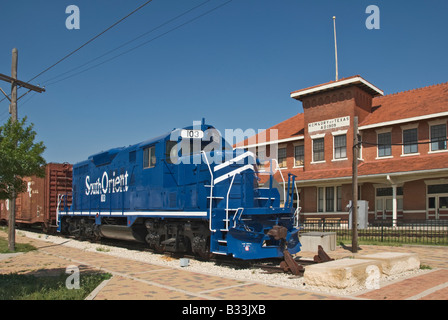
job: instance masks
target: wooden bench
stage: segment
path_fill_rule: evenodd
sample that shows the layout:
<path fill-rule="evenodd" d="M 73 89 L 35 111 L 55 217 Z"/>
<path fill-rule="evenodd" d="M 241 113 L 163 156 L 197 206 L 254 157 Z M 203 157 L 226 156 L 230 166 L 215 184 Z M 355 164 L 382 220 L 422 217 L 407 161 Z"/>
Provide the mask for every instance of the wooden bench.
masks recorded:
<path fill-rule="evenodd" d="M 340 226 L 341 222 L 341 218 L 326 218 L 325 220 L 325 224 L 328 225 L 336 226 Z"/>
<path fill-rule="evenodd" d="M 306 218 L 305 221 L 306 224 L 317 224 L 321 225 L 322 223 L 322 219 L 320 218 Z"/>

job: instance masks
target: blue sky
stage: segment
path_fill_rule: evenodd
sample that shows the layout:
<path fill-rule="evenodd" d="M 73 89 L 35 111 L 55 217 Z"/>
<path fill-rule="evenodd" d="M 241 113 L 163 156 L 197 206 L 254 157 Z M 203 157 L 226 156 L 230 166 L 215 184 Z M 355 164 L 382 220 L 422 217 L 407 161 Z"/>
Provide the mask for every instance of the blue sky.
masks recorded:
<path fill-rule="evenodd" d="M 332 17 L 336 15 L 340 78 L 359 74 L 388 94 L 448 81 L 448 24 L 446 20 L 448 5 L 446 0 L 409 1 L 321 0 L 317 1 L 289 0 L 271 1 L 261 0 L 182 0 L 153 0 L 151 3 L 31 83 L 46 86 L 47 92 L 40 94 L 30 93 L 19 101 L 19 117 L 26 115 L 47 147 L 44 156 L 48 162 L 78 162 L 99 151 L 140 142 L 178 127 L 186 126 L 202 118 L 223 132 L 225 128 L 262 129 L 270 127 L 302 111 L 301 104 L 290 98 L 289 92 L 333 80 L 335 76 L 333 25 Z M 17 0 L 0 3 L 0 73 L 10 74 L 12 47 L 19 50 L 19 79 L 26 82 L 145 2 L 117 0 Z M 81 68 L 77 67 L 145 33 L 202 3 L 198 8 L 128 45 Z M 380 8 L 380 30 L 368 30 L 365 25 L 367 6 L 374 4 Z M 65 12 L 68 5 L 77 5 L 80 10 L 80 30 L 68 30 L 64 24 L 68 16 Z M 0 102 L 0 125 L 8 118 L 8 101 Z M 142 47 L 95 67 L 106 60 L 138 45 Z M 2 82 L 0 87 L 9 92 L 9 84 Z M 225 5 L 203 15 L 221 4 Z M 75 68 L 75 72 L 63 74 Z"/>

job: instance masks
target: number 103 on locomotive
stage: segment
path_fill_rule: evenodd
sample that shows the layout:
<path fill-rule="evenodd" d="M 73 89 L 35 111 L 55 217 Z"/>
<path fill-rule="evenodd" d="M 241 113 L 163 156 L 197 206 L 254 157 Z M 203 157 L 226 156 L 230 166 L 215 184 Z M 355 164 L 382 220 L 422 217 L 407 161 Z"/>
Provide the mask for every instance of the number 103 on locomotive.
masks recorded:
<path fill-rule="evenodd" d="M 184 138 L 193 138 L 202 139 L 204 136 L 204 132 L 201 130 L 182 130 L 181 133 L 181 137 Z"/>

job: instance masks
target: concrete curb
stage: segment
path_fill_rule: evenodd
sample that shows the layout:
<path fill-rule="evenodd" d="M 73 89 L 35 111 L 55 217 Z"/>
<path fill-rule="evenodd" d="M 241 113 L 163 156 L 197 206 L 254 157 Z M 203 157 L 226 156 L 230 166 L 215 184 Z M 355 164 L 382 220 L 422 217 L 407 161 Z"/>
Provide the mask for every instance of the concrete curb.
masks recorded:
<path fill-rule="evenodd" d="M 105 280 L 96 287 L 84 300 L 93 300 L 97 295 L 109 282 L 113 277 L 113 276 L 109 279 Z"/>

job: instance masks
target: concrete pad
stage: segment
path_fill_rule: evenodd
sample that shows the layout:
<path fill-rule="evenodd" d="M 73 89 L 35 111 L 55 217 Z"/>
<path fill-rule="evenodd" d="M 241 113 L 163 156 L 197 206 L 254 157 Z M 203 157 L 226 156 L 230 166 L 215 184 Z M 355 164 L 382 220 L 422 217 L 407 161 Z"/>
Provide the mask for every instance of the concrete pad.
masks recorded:
<path fill-rule="evenodd" d="M 381 262 L 377 260 L 357 259 L 341 259 L 333 261 L 312 265 L 305 268 L 304 276 L 305 282 L 308 285 L 341 289 L 355 288 L 359 286 L 369 288 L 379 284 L 381 276 Z"/>
<path fill-rule="evenodd" d="M 358 259 L 362 259 L 375 260 L 381 262 L 382 272 L 386 275 L 394 275 L 402 273 L 408 271 L 418 270 L 420 267 L 420 260 L 417 254 L 410 253 L 386 252 L 377 253 L 366 255 L 361 255 L 357 256 Z"/>
<path fill-rule="evenodd" d="M 336 232 L 309 232 L 305 233 L 299 235 L 299 240 L 302 246 L 300 251 L 308 251 L 312 252 L 317 253 L 319 244 L 326 252 L 334 251 L 336 248 Z"/>

